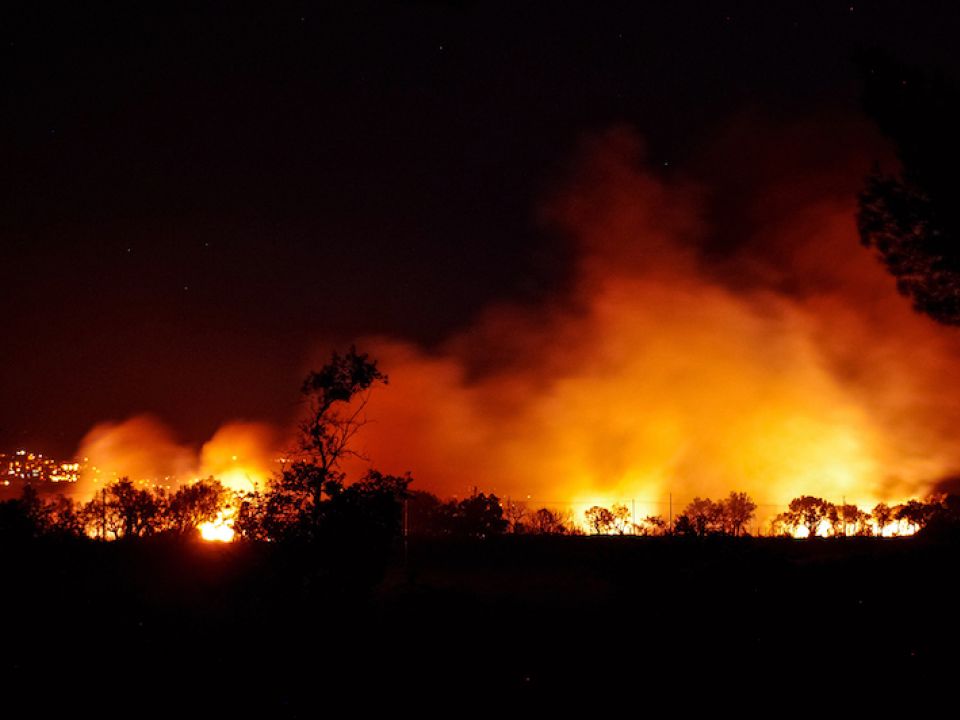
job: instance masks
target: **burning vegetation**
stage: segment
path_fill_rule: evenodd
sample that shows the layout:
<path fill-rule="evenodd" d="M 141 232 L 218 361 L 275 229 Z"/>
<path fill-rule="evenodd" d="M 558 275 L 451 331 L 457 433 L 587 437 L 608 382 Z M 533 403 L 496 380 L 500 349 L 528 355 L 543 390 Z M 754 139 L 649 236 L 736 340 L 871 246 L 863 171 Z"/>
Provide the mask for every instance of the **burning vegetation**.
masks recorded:
<path fill-rule="evenodd" d="M 676 527 L 672 499 L 683 505 L 736 490 L 756 504 L 749 525 L 708 510 L 679 514 L 691 521 L 694 532 L 903 535 L 922 527 L 913 508 L 918 498 L 942 497 L 960 464 L 954 429 L 960 421 L 957 390 L 945 380 L 960 374 L 960 335 L 912 311 L 883 267 L 858 245 L 856 198 L 867 162 L 870 136 L 861 123 L 835 123 L 826 137 L 821 126 L 771 127 L 754 119 L 733 123 L 710 152 L 720 159 L 736 154 L 739 186 L 727 195 L 728 176 L 716 171 L 662 172 L 647 165 L 642 141 L 622 127 L 587 140 L 573 169 L 541 208 L 540 219 L 559 247 L 574 258 L 567 283 L 538 303 L 502 303 L 489 307 L 469 326 L 429 349 L 386 336 L 362 342 L 390 371 L 389 390 L 368 392 L 387 379 L 358 355 L 341 356 L 306 380 L 303 406 L 295 431 L 251 422 L 228 422 L 198 449 L 178 442 L 169 427 L 146 415 L 95 426 L 77 451 L 93 468 L 68 490 L 84 503 L 128 477 L 136 488 L 171 498 L 182 484 L 213 476 L 238 499 L 207 521 L 206 535 L 224 538 L 246 523 L 318 521 L 322 506 L 355 485 L 360 494 L 398 485 L 412 472 L 420 488 L 442 497 L 467 498 L 476 487 L 501 499 L 508 517 L 522 504 L 545 511 L 530 527 L 656 534 Z M 877 246 L 875 223 L 860 217 L 870 246 Z"/>

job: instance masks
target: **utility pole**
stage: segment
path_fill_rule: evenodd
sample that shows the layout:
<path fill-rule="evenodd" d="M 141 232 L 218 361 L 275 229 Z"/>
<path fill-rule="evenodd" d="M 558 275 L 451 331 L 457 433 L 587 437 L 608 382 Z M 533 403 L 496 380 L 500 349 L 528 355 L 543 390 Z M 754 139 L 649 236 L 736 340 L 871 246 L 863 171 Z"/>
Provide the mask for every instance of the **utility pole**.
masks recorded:
<path fill-rule="evenodd" d="M 403 542 L 403 560 L 404 570 L 408 569 L 408 534 L 409 530 L 408 521 L 408 498 L 404 498 L 403 505 L 402 530 Z"/>
<path fill-rule="evenodd" d="M 101 506 L 101 539 L 105 541 L 106 539 L 106 488 L 104 487 L 101 491 L 101 497 L 102 501 Z"/>

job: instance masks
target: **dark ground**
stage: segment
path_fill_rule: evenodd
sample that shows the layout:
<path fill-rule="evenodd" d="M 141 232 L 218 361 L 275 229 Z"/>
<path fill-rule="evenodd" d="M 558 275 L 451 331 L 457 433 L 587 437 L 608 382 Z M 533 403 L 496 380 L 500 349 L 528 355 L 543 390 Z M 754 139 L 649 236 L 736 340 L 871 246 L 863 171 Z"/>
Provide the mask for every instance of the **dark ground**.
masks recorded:
<path fill-rule="evenodd" d="M 385 705 L 421 709 L 445 697 L 459 697 L 464 707 L 592 698 L 604 709 L 715 706 L 763 711 L 758 691 L 789 705 L 804 702 L 810 693 L 839 689 L 859 707 L 871 694 L 942 688 L 955 673 L 960 593 L 956 583 L 960 546 L 954 540 L 853 538 L 828 540 L 505 537 L 481 542 L 411 541 L 406 565 L 399 548 L 383 569 L 372 552 L 333 547 L 303 549 L 209 544 L 166 539 L 105 544 L 40 541 L 3 548 L 1 680 L 5 708 L 29 705 L 43 711 L 82 706 L 112 716 L 162 713 L 312 717 L 335 701 L 359 709 Z"/>

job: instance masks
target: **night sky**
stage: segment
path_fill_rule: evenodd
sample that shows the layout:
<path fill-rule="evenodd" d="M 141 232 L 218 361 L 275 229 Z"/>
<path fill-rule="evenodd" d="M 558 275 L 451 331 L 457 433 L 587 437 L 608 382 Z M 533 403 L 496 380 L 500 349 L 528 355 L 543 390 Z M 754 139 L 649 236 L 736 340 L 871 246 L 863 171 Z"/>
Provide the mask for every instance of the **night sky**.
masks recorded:
<path fill-rule="evenodd" d="M 289 421 L 304 371 L 356 337 L 386 335 L 430 346 L 465 326 L 494 301 L 534 302 L 562 288 L 571 265 L 565 239 L 538 220 L 537 206 L 562 176 L 584 135 L 625 123 L 646 140 L 650 164 L 665 174 L 704 172 L 701 150 L 736 117 L 749 111 L 773 118 L 858 116 L 855 51 L 874 46 L 960 76 L 960 15 L 951 3 L 847 2 L 746 3 L 565 3 L 491 3 L 325 4 L 272 2 L 249 12 L 228 1 L 178 9 L 173 3 L 28 4 L 0 16 L 0 140 L 2 144 L 0 406 L 0 452 L 22 447 L 67 456 L 92 424 L 150 411 L 176 428 L 186 442 L 200 442 L 229 417 Z M 736 188 L 736 167 L 725 180 Z"/>

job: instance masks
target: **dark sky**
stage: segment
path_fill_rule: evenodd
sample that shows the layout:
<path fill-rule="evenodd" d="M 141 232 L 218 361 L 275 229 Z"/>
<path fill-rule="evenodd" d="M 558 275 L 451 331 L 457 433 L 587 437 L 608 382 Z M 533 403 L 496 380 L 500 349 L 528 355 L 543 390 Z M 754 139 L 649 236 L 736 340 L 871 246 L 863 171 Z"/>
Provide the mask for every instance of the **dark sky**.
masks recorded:
<path fill-rule="evenodd" d="M 253 11 L 234 3 L 113 3 L 23 3 L 20 10 L 5 9 L 0 26 L 2 181 L 0 451 L 22 446 L 67 455 L 93 423 L 149 410 L 172 424 L 187 441 L 199 442 L 230 417 L 285 421 L 308 363 L 357 336 L 385 333 L 429 344 L 468 324 L 485 305 L 503 299 L 535 300 L 562 284 L 569 260 L 562 241 L 536 223 L 536 206 L 564 170 L 583 134 L 627 122 L 647 138 L 651 160 L 667 172 L 680 170 L 729 117 L 752 107 L 777 117 L 857 112 L 857 80 L 851 59 L 857 48 L 879 45 L 908 60 L 957 69 L 958 13 L 949 2 L 799 2 L 750 3 L 573 3 L 262 3 Z"/>

